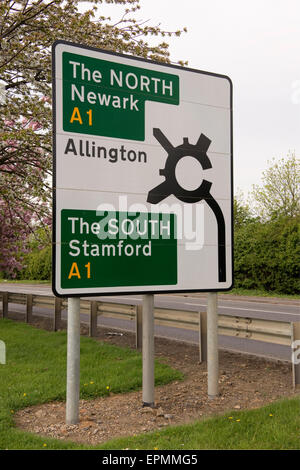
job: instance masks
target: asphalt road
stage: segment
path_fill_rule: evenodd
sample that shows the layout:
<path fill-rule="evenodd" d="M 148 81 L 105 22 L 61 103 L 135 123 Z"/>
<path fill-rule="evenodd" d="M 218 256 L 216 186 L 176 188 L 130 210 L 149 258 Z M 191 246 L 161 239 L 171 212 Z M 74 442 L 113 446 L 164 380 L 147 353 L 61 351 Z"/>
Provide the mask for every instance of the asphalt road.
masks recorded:
<path fill-rule="evenodd" d="M 227 294 L 218 294 L 218 313 L 226 315 L 266 319 L 289 322 L 300 322 L 300 301 L 296 299 L 247 297 Z M 290 361 L 291 351 L 289 347 L 283 346 L 242 338 L 236 338 L 219 335 L 219 344 L 221 348 L 244 352 Z M 205 311 L 207 306 L 206 293 L 196 294 L 163 294 L 155 295 L 155 306 L 194 311 Z M 198 344 L 198 333 L 184 329 L 156 326 L 155 335 Z M 8 283 L 0 283 L 0 290 L 12 292 L 52 295 L 51 286 Z M 135 327 L 132 321 L 112 319 L 98 317 L 98 324 L 116 329 L 133 331 Z M 124 295 L 120 296 L 91 297 L 91 299 L 98 300 L 134 304 L 139 304 L 143 300 L 141 295 Z M 49 315 L 49 309 L 34 309 L 35 313 L 43 315 Z M 12 305 L 15 311 L 22 309 L 22 306 Z M 82 321 L 86 320 L 86 316 L 82 316 Z M 63 312 L 63 317 L 66 317 L 66 312 Z"/>

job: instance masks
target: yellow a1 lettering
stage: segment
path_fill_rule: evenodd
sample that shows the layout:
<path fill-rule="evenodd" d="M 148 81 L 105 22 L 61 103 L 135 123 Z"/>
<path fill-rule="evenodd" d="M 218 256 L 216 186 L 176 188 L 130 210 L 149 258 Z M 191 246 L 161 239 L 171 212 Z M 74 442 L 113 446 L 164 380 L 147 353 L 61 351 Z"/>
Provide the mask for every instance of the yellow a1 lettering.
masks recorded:
<path fill-rule="evenodd" d="M 88 120 L 89 126 L 92 126 L 92 109 L 88 110 L 87 113 L 89 118 Z"/>
<path fill-rule="evenodd" d="M 77 121 L 82 125 L 83 124 L 80 112 L 78 108 L 79 107 L 74 107 L 70 121 L 70 123 L 74 123 L 72 122 Z"/>
<path fill-rule="evenodd" d="M 73 263 L 70 270 L 69 274 L 68 279 L 70 279 L 75 276 L 76 277 L 79 279 L 81 279 L 81 278 L 77 263 L 75 262 L 73 262 Z"/>
<path fill-rule="evenodd" d="M 85 266 L 87 269 L 87 278 L 90 279 L 91 277 L 91 269 L 90 267 L 91 263 L 89 261 Z"/>

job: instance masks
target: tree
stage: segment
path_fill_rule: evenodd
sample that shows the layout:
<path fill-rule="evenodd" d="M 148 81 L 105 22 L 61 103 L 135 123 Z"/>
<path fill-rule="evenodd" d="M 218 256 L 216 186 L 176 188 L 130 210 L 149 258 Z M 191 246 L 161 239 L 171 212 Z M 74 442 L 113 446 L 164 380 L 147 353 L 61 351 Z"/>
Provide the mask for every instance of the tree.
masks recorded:
<path fill-rule="evenodd" d="M 235 286 L 250 289 L 256 288 L 285 294 L 296 294 L 300 292 L 300 276 L 299 267 L 300 245 L 300 216 L 299 205 L 300 199 L 299 176 L 299 165 L 294 154 L 290 154 L 288 158 L 273 162 L 271 166 L 262 175 L 263 186 L 254 186 L 252 196 L 254 203 L 250 207 L 242 201 L 241 197 L 236 198 L 234 202 L 234 256 Z"/>
<path fill-rule="evenodd" d="M 246 224 L 254 220 L 252 215 L 251 210 L 248 204 L 244 203 L 243 198 L 242 200 L 243 196 L 241 193 L 234 197 L 233 211 L 234 225 L 234 229 L 237 230 Z"/>
<path fill-rule="evenodd" d="M 15 277 L 16 271 L 22 269 L 22 263 L 26 250 L 26 246 L 24 246 L 24 239 L 28 238 L 27 228 L 30 224 L 32 214 L 28 211 L 20 209 L 18 220 L 15 216 L 6 203 L 2 200 L 0 200 L 0 236 L 1 244 L 0 267 L 0 272 L 3 272 L 6 277 Z M 16 231 L 17 229 L 18 236 L 16 236 Z"/>
<path fill-rule="evenodd" d="M 277 162 L 274 158 L 269 168 L 263 172 L 262 180 L 263 186 L 254 185 L 252 194 L 258 215 L 264 220 L 273 219 L 283 216 L 294 217 L 300 214 L 300 162 L 296 157 L 294 153 L 290 153 L 286 158 L 282 158 Z"/>
<path fill-rule="evenodd" d="M 17 247 L 21 233 L 24 240 L 36 228 L 37 223 L 46 224 L 50 222 L 51 174 L 52 169 L 51 86 L 51 44 L 58 39 L 73 41 L 83 44 L 169 63 L 168 44 L 163 40 L 156 45 L 150 45 L 145 40 L 146 35 L 162 37 L 181 34 L 181 31 L 169 32 L 161 30 L 159 26 L 151 26 L 134 18 L 140 7 L 139 0 L 91 0 L 85 12 L 80 11 L 81 6 L 87 3 L 77 0 L 18 0 L 1 0 L 0 5 L 0 81 L 1 85 L 0 108 L 0 202 L 5 214 L 10 214 L 10 250 L 1 249 L 9 240 L 0 238 L 0 264 L 9 263 L 6 253 L 10 253 L 13 245 Z M 103 3 L 119 5 L 122 10 L 121 19 L 114 23 L 108 18 L 101 16 L 101 7 Z M 28 213 L 32 213 L 32 218 L 28 218 Z"/>

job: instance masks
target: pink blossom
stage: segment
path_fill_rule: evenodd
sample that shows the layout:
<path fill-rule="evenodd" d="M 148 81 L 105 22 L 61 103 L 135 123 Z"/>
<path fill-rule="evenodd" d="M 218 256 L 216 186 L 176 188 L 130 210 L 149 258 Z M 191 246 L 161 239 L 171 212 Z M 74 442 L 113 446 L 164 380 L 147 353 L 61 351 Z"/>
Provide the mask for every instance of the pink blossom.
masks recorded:
<path fill-rule="evenodd" d="M 38 130 L 42 128 L 42 125 L 40 123 L 33 121 L 28 125 L 30 126 L 27 126 L 33 130 Z"/>
<path fill-rule="evenodd" d="M 42 98 L 42 102 L 50 102 L 50 97 L 44 96 Z"/>
<path fill-rule="evenodd" d="M 5 120 L 4 123 L 6 126 L 13 127 L 15 125 L 15 121 L 13 120 Z"/>

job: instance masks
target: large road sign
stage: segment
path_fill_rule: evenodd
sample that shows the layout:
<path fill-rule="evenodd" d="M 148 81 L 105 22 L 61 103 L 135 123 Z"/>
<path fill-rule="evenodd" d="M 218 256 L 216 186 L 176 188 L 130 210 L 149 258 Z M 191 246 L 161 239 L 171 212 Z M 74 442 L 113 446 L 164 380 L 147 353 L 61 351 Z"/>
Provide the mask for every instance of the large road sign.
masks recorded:
<path fill-rule="evenodd" d="M 54 191 L 53 258 L 53 290 L 56 295 L 67 296 L 143 292 L 165 292 L 227 290 L 232 286 L 232 83 L 226 76 L 164 64 L 87 47 L 58 40 L 53 46 Z"/>

